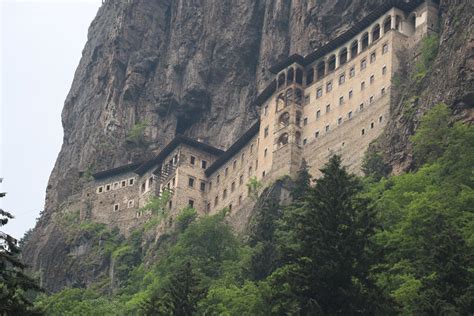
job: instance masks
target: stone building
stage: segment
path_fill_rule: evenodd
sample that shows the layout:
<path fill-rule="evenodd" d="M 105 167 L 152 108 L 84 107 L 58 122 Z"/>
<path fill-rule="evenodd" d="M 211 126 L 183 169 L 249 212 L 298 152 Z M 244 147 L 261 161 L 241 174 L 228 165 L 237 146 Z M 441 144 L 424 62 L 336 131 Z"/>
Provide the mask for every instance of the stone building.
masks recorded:
<path fill-rule="evenodd" d="M 393 101 L 392 79 L 400 66 L 399 52 L 411 52 L 425 35 L 437 31 L 438 19 L 437 3 L 430 0 L 403 1 L 395 0 L 380 6 L 353 27 L 332 41 L 306 56 L 295 54 L 269 69 L 276 77 L 255 100 L 253 105 L 259 109 L 260 117 L 234 144 L 224 151 L 199 141 L 178 135 L 153 159 L 140 163 L 130 164 L 94 174 L 94 179 L 81 198 L 87 205 L 94 219 L 116 224 L 120 228 L 130 227 L 129 223 L 132 219 L 139 223 L 149 217 L 141 210 L 152 196 L 159 196 L 166 190 L 172 194 L 166 205 L 172 216 L 187 206 L 195 208 L 199 214 L 214 213 L 226 207 L 234 214 L 252 204 L 247 183 L 253 178 L 266 185 L 285 175 L 295 176 L 303 158 L 307 161 L 313 176 L 318 176 L 319 170 L 333 153 L 341 155 L 344 163 L 352 172 L 359 173 L 363 155 L 369 144 L 380 135 L 390 117 L 390 106 Z"/>

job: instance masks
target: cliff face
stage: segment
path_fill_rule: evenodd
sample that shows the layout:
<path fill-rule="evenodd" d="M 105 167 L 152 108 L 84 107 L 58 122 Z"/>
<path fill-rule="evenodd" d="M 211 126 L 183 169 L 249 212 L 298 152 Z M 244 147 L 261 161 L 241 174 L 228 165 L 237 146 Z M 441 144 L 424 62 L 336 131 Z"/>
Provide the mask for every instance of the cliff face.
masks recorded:
<path fill-rule="evenodd" d="M 90 26 L 88 39 L 70 91 L 65 102 L 62 117 L 64 132 L 64 142 L 48 184 L 45 209 L 31 238 L 24 248 L 24 259 L 36 271 L 41 270 L 43 285 L 49 290 L 57 290 L 80 279 L 86 284 L 97 275 L 88 271 L 72 271 L 63 262 L 69 251 L 68 245 L 54 216 L 74 193 L 80 192 L 83 181 L 79 171 L 99 171 L 129 162 L 141 160 L 160 149 L 179 132 L 197 138 L 219 147 L 227 147 L 243 132 L 256 117 L 256 112 L 249 104 L 272 78 L 267 69 L 273 64 L 293 53 L 306 54 L 349 28 L 384 0 L 310 0 L 304 1 L 288 0 L 201 0 L 197 1 L 183 0 L 136 0 L 129 4 L 124 1 L 107 1 L 99 10 L 97 16 Z M 437 59 L 436 72 L 427 79 L 421 90 L 436 93 L 423 101 L 425 106 L 420 108 L 420 115 L 433 101 L 444 100 L 462 110 L 472 105 L 472 73 L 473 63 L 472 4 L 467 0 L 463 3 L 449 6 L 441 0 L 441 7 L 443 12 L 441 42 L 443 46 Z M 397 120 L 391 127 L 387 142 L 391 151 L 398 154 L 392 163 L 403 167 L 407 158 L 403 145 L 416 123 Z M 143 142 L 137 145 L 127 141 L 127 136 L 137 123 L 146 123 Z M 399 136 L 400 126 L 405 135 Z"/>

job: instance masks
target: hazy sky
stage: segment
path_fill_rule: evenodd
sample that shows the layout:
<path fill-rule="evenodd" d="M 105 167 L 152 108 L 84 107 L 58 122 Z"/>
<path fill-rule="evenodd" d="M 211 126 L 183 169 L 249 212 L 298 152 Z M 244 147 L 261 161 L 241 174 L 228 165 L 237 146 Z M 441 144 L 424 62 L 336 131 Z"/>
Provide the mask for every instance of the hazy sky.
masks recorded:
<path fill-rule="evenodd" d="M 24 1 L 0 0 L 0 177 L 4 178 L 0 191 L 7 192 L 7 196 L 0 199 L 0 207 L 14 214 L 16 218 L 0 229 L 20 239 L 26 230 L 33 227 L 38 216 L 44 205 L 45 191 L 48 179 L 61 146 L 63 134 L 61 122 L 61 111 L 87 38 L 87 30 L 101 4 L 101 0 L 81 0 L 46 1 L 36 0 Z"/>

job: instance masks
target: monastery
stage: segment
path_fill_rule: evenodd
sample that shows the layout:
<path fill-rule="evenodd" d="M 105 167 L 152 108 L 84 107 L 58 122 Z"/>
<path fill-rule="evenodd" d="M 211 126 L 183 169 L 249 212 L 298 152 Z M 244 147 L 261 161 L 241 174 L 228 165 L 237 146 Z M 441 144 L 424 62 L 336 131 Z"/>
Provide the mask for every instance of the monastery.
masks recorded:
<path fill-rule="evenodd" d="M 320 169 L 332 154 L 339 154 L 350 171 L 359 173 L 363 155 L 369 144 L 381 134 L 390 117 L 390 109 L 393 101 L 392 80 L 400 65 L 399 53 L 413 50 L 424 36 L 438 30 L 438 10 L 436 2 L 429 0 L 404 1 L 396 0 L 386 2 L 337 38 L 306 56 L 295 54 L 270 68 L 275 78 L 252 104 L 259 109 L 259 119 L 225 151 L 179 134 L 156 156 L 147 162 L 130 164 L 96 173 L 82 195 L 82 204 L 88 205 L 89 215 L 97 221 L 113 222 L 122 228 L 134 218 L 138 223 L 151 216 L 142 210 L 152 196 L 161 196 L 165 190 L 170 193 L 166 205 L 172 217 L 188 206 L 194 207 L 199 214 L 213 214 L 226 207 L 233 213 L 253 204 L 247 183 L 252 179 L 266 186 L 285 175 L 295 176 L 304 158 L 307 162 L 312 175 L 317 176 Z"/>

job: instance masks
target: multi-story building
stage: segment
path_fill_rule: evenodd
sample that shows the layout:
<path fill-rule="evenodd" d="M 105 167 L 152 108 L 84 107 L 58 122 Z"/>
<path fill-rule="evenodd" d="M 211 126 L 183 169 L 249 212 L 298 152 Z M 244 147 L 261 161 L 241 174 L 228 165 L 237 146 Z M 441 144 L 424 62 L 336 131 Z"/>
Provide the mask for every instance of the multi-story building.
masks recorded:
<path fill-rule="evenodd" d="M 201 142 L 179 135 L 153 159 L 139 164 L 131 164 L 97 173 L 81 198 L 88 203 L 93 218 L 118 224 L 128 222 L 133 218 L 139 219 L 148 217 L 141 210 L 151 196 L 159 196 L 165 189 L 172 194 L 166 205 L 172 215 L 187 206 L 194 207 L 200 214 L 213 213 L 227 207 L 233 212 L 251 205 L 247 184 L 252 177 L 266 185 L 285 175 L 295 176 L 304 158 L 307 162 L 312 175 L 317 176 L 321 168 L 332 154 L 340 154 L 351 172 L 360 172 L 362 157 L 369 144 L 379 136 L 390 118 L 390 106 L 393 101 L 392 79 L 400 66 L 400 53 L 412 51 L 424 36 L 437 30 L 438 18 L 437 3 L 430 0 L 400 1 L 394 0 L 383 4 L 349 30 L 332 41 L 306 56 L 295 54 L 269 69 L 276 77 L 254 101 L 253 105 L 259 108 L 260 118 L 234 144 L 224 151 Z"/>

